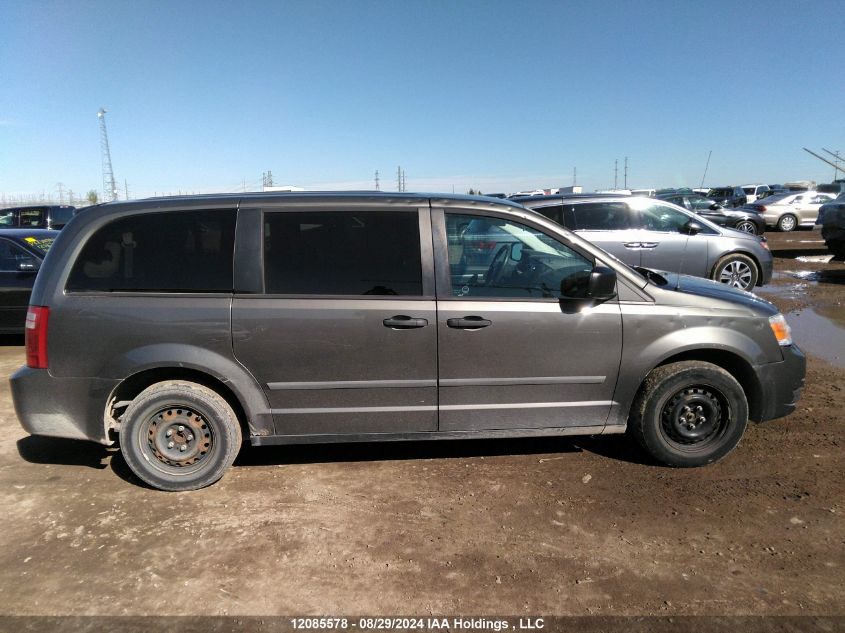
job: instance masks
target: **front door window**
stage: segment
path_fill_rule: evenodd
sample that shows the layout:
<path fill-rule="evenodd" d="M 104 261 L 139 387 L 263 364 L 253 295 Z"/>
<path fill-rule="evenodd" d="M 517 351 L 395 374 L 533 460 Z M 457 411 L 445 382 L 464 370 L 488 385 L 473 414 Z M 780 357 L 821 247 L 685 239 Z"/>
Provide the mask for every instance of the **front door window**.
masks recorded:
<path fill-rule="evenodd" d="M 452 284 L 452 296 L 471 298 L 481 297 L 559 299 L 563 291 L 567 297 L 585 296 L 590 273 L 593 267 L 592 262 L 569 247 L 535 229 L 500 218 L 453 214 L 446 214 L 446 222 L 450 273 Z"/>

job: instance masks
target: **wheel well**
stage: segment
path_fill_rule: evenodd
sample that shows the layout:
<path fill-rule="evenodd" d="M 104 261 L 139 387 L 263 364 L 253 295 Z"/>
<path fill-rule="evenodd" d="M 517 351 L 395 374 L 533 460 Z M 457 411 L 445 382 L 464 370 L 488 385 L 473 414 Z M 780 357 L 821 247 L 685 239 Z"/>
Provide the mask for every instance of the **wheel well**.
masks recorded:
<path fill-rule="evenodd" d="M 174 380 L 183 380 L 199 384 L 213 390 L 222 396 L 232 408 L 238 418 L 241 428 L 245 435 L 249 435 L 248 419 L 244 408 L 235 393 L 222 381 L 215 377 L 198 370 L 174 367 L 160 367 L 139 372 L 128 377 L 116 387 L 109 398 L 105 414 L 107 420 L 111 420 L 111 427 L 119 420 L 129 403 L 143 391 L 150 386 L 158 382 Z"/>
<path fill-rule="evenodd" d="M 721 256 L 714 264 L 710 272 L 711 281 L 714 277 L 716 269 L 721 261 L 725 258 L 734 255 L 742 255 L 750 258 L 754 263 L 757 268 L 758 273 L 758 277 L 756 285 L 762 285 L 763 270 L 760 262 L 754 254 L 744 251 L 732 251 Z"/>
<path fill-rule="evenodd" d="M 681 361 L 697 360 L 711 363 L 718 366 L 727 371 L 738 381 L 745 392 L 749 408 L 749 419 L 754 420 L 760 420 L 762 416 L 762 388 L 751 365 L 740 356 L 723 350 L 701 349 L 684 352 L 670 357 L 661 362 L 658 366 L 662 366 Z"/>

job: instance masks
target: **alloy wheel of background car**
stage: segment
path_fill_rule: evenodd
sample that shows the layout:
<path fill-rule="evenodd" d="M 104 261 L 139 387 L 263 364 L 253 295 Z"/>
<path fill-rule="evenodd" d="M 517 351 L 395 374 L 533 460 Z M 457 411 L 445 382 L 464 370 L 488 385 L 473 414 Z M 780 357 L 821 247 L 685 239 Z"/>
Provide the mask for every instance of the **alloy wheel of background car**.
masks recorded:
<path fill-rule="evenodd" d="M 737 224 L 735 228 L 740 231 L 750 234 L 755 235 L 757 234 L 757 228 L 753 221 L 747 220 L 743 220 Z"/>
<path fill-rule="evenodd" d="M 796 228 L 797 224 L 797 219 L 794 215 L 790 214 L 783 215 L 778 221 L 777 226 L 780 231 L 784 232 L 788 232 L 792 231 Z"/>
<path fill-rule="evenodd" d="M 726 256 L 719 260 L 714 268 L 711 278 L 716 281 L 743 290 L 753 290 L 757 283 L 759 276 L 758 268 L 754 261 L 749 257 L 741 254 L 735 253 Z"/>
<path fill-rule="evenodd" d="M 729 453 L 739 442 L 747 425 L 748 404 L 742 387 L 730 373 L 716 365 L 702 361 L 681 361 L 656 368 L 647 377 L 634 403 L 629 421 L 629 432 L 654 459 L 666 465 L 680 467 L 690 467 L 712 463 Z"/>

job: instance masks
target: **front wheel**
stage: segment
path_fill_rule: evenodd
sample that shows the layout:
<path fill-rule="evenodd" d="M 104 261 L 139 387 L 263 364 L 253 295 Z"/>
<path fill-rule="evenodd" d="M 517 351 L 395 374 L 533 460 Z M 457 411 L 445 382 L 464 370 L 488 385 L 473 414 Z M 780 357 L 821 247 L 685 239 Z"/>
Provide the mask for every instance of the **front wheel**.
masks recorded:
<path fill-rule="evenodd" d="M 759 279 L 759 271 L 756 264 L 753 259 L 745 255 L 734 253 L 726 256 L 720 259 L 715 266 L 712 273 L 711 278 L 716 281 L 742 290 L 753 291 Z"/>
<path fill-rule="evenodd" d="M 712 463 L 727 455 L 739 442 L 747 425 L 748 405 L 743 388 L 730 373 L 715 365 L 701 361 L 683 361 L 656 368 L 647 376 L 634 403 L 629 421 L 629 431 L 650 456 L 664 465 L 675 467 L 693 467 Z"/>
<path fill-rule="evenodd" d="M 237 417 L 228 402 L 218 393 L 202 385 L 184 381 L 167 381 L 154 384 L 139 394 L 128 407 L 121 421 L 120 446 L 125 460 L 135 475 L 154 488 L 169 491 L 185 491 L 205 487 L 219 480 L 234 460 L 241 445 L 241 432 Z"/>

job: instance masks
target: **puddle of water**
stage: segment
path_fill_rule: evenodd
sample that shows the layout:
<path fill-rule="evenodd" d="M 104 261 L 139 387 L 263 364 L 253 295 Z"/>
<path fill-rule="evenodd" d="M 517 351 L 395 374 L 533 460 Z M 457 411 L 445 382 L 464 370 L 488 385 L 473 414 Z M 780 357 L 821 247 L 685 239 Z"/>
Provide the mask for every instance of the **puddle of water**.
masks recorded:
<path fill-rule="evenodd" d="M 801 256 L 794 258 L 798 261 L 809 263 L 829 263 L 833 257 L 833 253 L 828 255 Z"/>
<path fill-rule="evenodd" d="M 819 271 L 786 271 L 785 274 L 790 277 L 796 278 L 805 281 L 838 284 L 845 284 L 845 270 L 821 270 Z"/>
<path fill-rule="evenodd" d="M 804 309 L 799 312 L 792 312 L 786 315 L 787 320 L 792 330 L 793 339 L 798 346 L 807 353 L 823 359 L 836 366 L 845 368 L 845 308 L 822 308 L 817 311 L 813 309 Z"/>
<path fill-rule="evenodd" d="M 764 298 L 768 295 L 773 295 L 787 299 L 799 299 L 806 296 L 810 288 L 810 284 L 791 284 L 778 286 L 769 285 L 754 289 L 754 294 L 759 295 Z"/>

